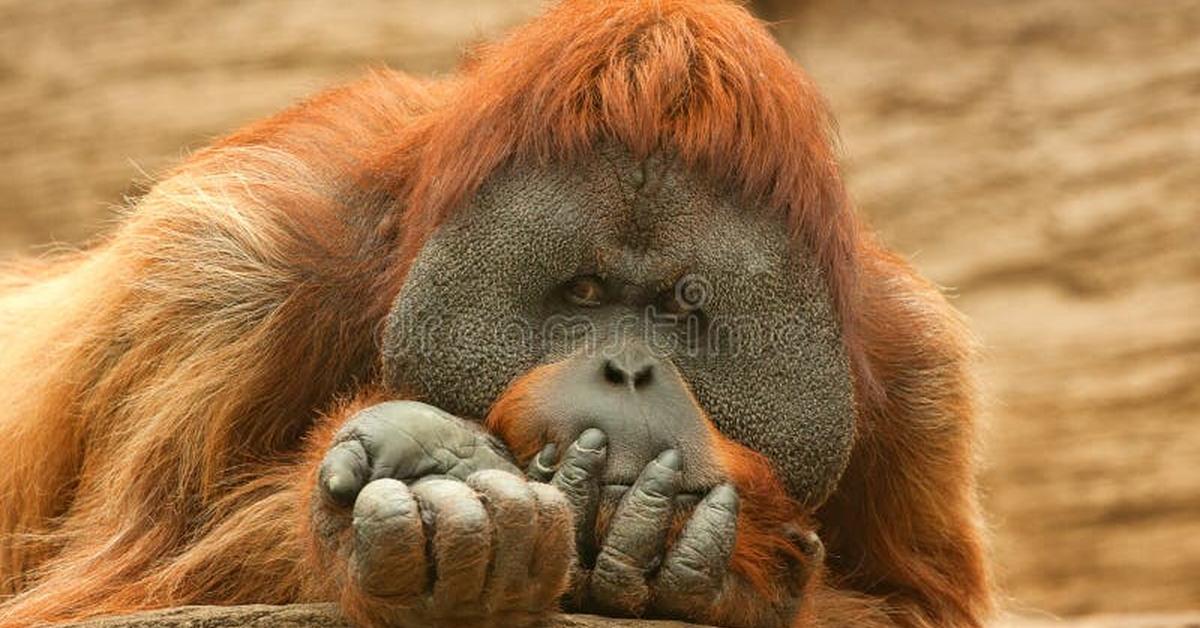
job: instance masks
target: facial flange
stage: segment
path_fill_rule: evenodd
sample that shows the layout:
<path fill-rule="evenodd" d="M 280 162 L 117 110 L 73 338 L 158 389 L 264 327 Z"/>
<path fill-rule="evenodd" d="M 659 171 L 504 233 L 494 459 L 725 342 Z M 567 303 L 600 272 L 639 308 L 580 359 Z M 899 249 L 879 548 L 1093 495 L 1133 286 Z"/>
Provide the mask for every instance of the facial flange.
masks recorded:
<path fill-rule="evenodd" d="M 703 411 L 722 434 L 768 457 L 795 498 L 813 507 L 829 496 L 847 463 L 854 430 L 853 394 L 847 361 L 825 283 L 804 249 L 791 242 L 781 220 L 738 202 L 666 157 L 637 161 L 623 150 L 607 149 L 580 163 L 538 167 L 514 165 L 495 173 L 473 200 L 439 227 L 419 253 L 388 318 L 384 338 L 384 369 L 390 387 L 461 416 L 480 420 L 510 383 L 533 368 L 588 351 L 601 352 L 636 337 L 677 370 Z M 597 299 L 580 303 L 570 291 L 582 277 L 602 287 Z"/>

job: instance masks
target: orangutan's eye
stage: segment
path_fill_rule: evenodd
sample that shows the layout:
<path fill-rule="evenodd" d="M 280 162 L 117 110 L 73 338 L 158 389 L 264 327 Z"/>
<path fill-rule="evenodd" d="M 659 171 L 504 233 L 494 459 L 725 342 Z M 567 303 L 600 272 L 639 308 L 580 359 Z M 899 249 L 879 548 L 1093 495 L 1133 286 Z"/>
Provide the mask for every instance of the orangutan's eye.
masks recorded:
<path fill-rule="evenodd" d="M 708 283 L 698 276 L 688 275 L 678 280 L 672 288 L 660 294 L 658 300 L 658 306 L 660 311 L 670 316 L 681 317 L 700 314 L 710 295 L 711 289 Z"/>
<path fill-rule="evenodd" d="M 692 311 L 691 307 L 679 298 L 675 291 L 671 290 L 663 293 L 659 297 L 659 307 L 660 311 L 669 316 L 677 317 L 686 315 Z"/>
<path fill-rule="evenodd" d="M 574 278 L 567 284 L 565 293 L 567 301 L 575 305 L 583 307 L 595 307 L 601 305 L 605 296 L 603 282 L 595 276 L 583 276 Z"/>

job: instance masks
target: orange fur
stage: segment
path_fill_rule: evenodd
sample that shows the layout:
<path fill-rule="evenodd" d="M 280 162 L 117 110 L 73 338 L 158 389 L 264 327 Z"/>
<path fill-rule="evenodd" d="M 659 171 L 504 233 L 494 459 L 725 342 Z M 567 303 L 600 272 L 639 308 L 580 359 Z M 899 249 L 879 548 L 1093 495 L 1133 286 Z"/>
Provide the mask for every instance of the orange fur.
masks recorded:
<path fill-rule="evenodd" d="M 552 384 L 563 365 L 560 361 L 536 367 L 514 380 L 493 404 L 484 422 L 488 430 L 501 438 L 520 466 L 527 464 L 549 440 L 540 426 L 523 419 L 531 415 L 537 403 L 538 388 L 548 383 Z"/>
<path fill-rule="evenodd" d="M 685 164 L 788 223 L 797 239 L 817 254 L 837 306 L 856 383 L 860 422 L 851 467 L 834 497 L 814 515 L 829 549 L 828 585 L 814 591 L 807 620 L 823 625 L 980 626 L 990 603 L 973 488 L 967 339 L 953 312 L 934 289 L 886 252 L 854 218 L 840 180 L 824 105 L 812 85 L 743 8 L 713 0 L 574 0 L 484 50 L 456 78 L 432 84 L 384 71 L 318 96 L 200 151 L 160 181 L 129 213 L 114 234 L 83 252 L 13 265 L 0 274 L 0 453 L 0 591 L 12 595 L 0 608 L 0 625 L 17 626 L 188 603 L 277 603 L 337 597 L 323 558 L 310 550 L 305 523 L 315 454 L 342 413 L 337 402 L 377 383 L 376 330 L 424 239 L 496 169 L 512 161 L 568 161 L 584 157 L 600 142 L 618 141 L 642 156 L 661 149 L 677 151 Z M 747 487 L 764 476 L 746 470 Z"/>

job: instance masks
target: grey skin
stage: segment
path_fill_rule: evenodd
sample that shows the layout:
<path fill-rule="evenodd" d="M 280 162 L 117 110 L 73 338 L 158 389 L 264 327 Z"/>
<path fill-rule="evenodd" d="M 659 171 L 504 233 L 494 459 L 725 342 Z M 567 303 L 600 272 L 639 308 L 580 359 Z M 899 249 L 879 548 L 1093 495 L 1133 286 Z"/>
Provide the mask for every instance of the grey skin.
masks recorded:
<path fill-rule="evenodd" d="M 320 499 L 314 501 L 313 524 L 319 537 L 348 561 L 347 572 L 365 596 L 387 599 L 396 615 L 381 619 L 392 625 L 434 626 L 453 625 L 505 626 L 525 624 L 555 604 L 574 557 L 573 513 L 565 492 L 547 483 L 527 482 L 499 442 L 475 425 L 428 405 L 412 401 L 393 401 L 373 406 L 352 417 L 337 434 L 319 469 Z"/>
<path fill-rule="evenodd" d="M 687 423 L 707 416 L 723 435 L 769 457 L 793 498 L 814 509 L 832 492 L 848 461 L 854 427 L 851 378 L 825 283 L 804 249 L 790 244 L 783 222 L 736 201 L 663 157 L 640 162 L 613 148 L 580 163 L 533 167 L 512 166 L 494 175 L 471 202 L 438 228 L 419 254 L 385 324 L 382 348 L 386 384 L 431 404 L 385 405 L 350 420 L 325 462 L 321 478 L 328 508 L 353 508 L 354 537 L 364 550 L 349 553 L 359 582 L 395 582 L 395 572 L 420 568 L 422 575 L 401 577 L 404 593 L 422 600 L 417 618 L 471 612 L 490 620 L 554 607 L 554 599 L 516 596 L 515 591 L 545 591 L 555 575 L 572 578 L 572 606 L 615 615 L 651 615 L 703 620 L 713 605 L 746 585 L 727 569 L 736 533 L 737 491 L 723 480 L 699 429 Z M 555 409 L 529 417 L 546 437 L 546 447 L 521 478 L 501 446 L 477 424 L 514 379 L 542 364 L 563 363 L 569 375 L 630 353 L 650 352 L 666 387 L 622 403 L 606 403 L 603 378 L 581 376 L 541 396 Z M 467 519 L 493 532 L 485 543 L 456 529 L 443 535 L 443 512 L 473 512 Z M 588 547 L 592 518 L 607 496 L 615 500 L 615 514 L 599 547 Z M 464 610 L 463 598 L 437 592 L 464 590 L 448 581 L 471 573 L 485 603 Z M 584 304 L 566 297 L 579 278 L 594 278 L 603 289 L 602 299 Z M 752 625 L 785 624 L 795 599 L 755 615 Z M 683 534 L 672 547 L 665 547 L 666 530 L 681 507 L 691 510 Z M 488 564 L 461 569 L 452 556 L 474 556 Z M 820 541 L 803 534 L 799 540 L 819 561 Z M 704 415 L 669 405 L 690 397 Z M 375 524 L 374 512 L 388 513 L 388 526 Z M 501 534 L 507 525 L 517 526 L 521 534 Z M 557 552 L 579 556 L 568 565 Z M 419 539 L 435 538 L 428 552 Z M 436 480 L 438 491 L 420 488 Z"/>

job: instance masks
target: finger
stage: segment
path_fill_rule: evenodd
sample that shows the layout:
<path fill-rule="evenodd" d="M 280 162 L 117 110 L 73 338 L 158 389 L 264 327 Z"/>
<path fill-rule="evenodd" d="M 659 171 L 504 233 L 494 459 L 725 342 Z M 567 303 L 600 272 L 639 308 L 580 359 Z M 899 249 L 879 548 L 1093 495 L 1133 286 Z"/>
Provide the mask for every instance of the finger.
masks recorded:
<path fill-rule="evenodd" d="M 590 428 L 583 432 L 567 451 L 559 468 L 549 483 L 562 492 L 571 506 L 575 516 L 576 546 L 578 555 L 590 555 L 594 544 L 592 540 L 599 497 L 598 479 L 605 465 L 607 454 L 607 437 L 600 429 Z"/>
<path fill-rule="evenodd" d="M 357 438 L 336 443 L 326 454 L 319 469 L 318 479 L 324 495 L 335 504 L 344 507 L 348 507 L 354 504 L 359 492 L 366 483 L 369 472 L 369 463 L 367 453 Z"/>
<path fill-rule="evenodd" d="M 524 480 L 507 472 L 496 470 L 482 470 L 467 478 L 467 485 L 479 493 L 490 518 L 493 537 L 492 561 L 482 596 L 483 606 L 491 611 L 513 610 L 523 607 L 524 588 L 528 585 L 528 567 L 536 534 L 536 507 L 533 494 Z"/>
<path fill-rule="evenodd" d="M 663 552 L 673 510 L 673 503 L 678 490 L 681 461 L 679 454 L 673 450 L 667 450 L 647 466 L 621 502 L 596 561 L 591 578 L 590 593 L 601 606 L 626 613 L 639 614 L 644 608 L 650 593 L 646 580 L 647 575 Z"/>
<path fill-rule="evenodd" d="M 418 503 L 425 522 L 430 549 L 429 559 L 433 561 L 436 580 L 433 585 L 433 608 L 457 610 L 477 602 L 484 588 L 492 547 L 492 535 L 487 514 L 477 494 L 463 482 L 444 478 L 432 478 L 414 483 L 411 490 Z"/>
<path fill-rule="evenodd" d="M 529 594 L 528 611 L 537 612 L 555 606 L 558 600 L 568 587 L 572 564 L 576 559 L 574 540 L 573 513 L 569 503 L 561 492 L 546 484 L 530 483 L 528 487 L 534 495 L 537 505 L 536 537 L 529 567 L 529 580 L 532 584 Z"/>
<path fill-rule="evenodd" d="M 698 608 L 698 604 L 713 603 L 722 590 L 736 539 L 739 498 L 735 489 L 727 484 L 713 489 L 696 508 L 663 563 L 655 582 L 655 604 L 657 609 L 669 613 Z"/>
<path fill-rule="evenodd" d="M 354 542 L 351 559 L 352 571 L 361 589 L 367 594 L 395 598 L 398 602 L 415 601 L 426 589 L 426 575 L 425 538 L 418 504 L 407 487 L 401 482 L 389 478 L 368 483 L 357 496 L 353 512 Z"/>
<path fill-rule="evenodd" d="M 557 453 L 557 448 L 554 443 L 550 443 L 543 448 L 529 463 L 526 473 L 527 478 L 531 481 L 545 483 L 550 481 L 554 473 L 553 467 Z"/>
<path fill-rule="evenodd" d="M 360 437 L 372 455 L 372 479 L 387 477 L 408 481 L 432 475 L 450 475 L 451 470 L 463 463 L 458 453 L 463 441 L 472 441 L 475 435 L 466 423 L 436 407 L 419 402 L 406 400 L 386 402 L 369 408 L 361 413 L 363 424 Z"/>
<path fill-rule="evenodd" d="M 785 534 L 794 546 L 799 549 L 802 557 L 791 566 L 791 572 L 796 582 L 806 583 L 812 576 L 820 571 L 824 564 L 826 552 L 823 543 L 815 531 L 801 528 L 795 525 L 787 525 L 784 529 Z"/>
<path fill-rule="evenodd" d="M 479 425 L 452 415 L 436 407 L 414 401 L 392 401 L 373 406 L 359 413 L 353 421 L 353 427 L 343 437 L 361 441 L 372 460 L 371 480 L 386 477 L 409 481 L 432 475 L 443 475 L 462 480 L 475 471 L 482 469 L 500 469 L 519 474 L 499 440 L 488 434 Z"/>

